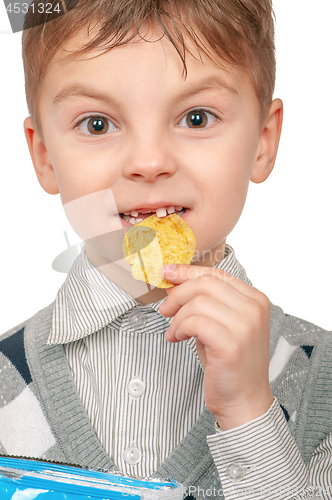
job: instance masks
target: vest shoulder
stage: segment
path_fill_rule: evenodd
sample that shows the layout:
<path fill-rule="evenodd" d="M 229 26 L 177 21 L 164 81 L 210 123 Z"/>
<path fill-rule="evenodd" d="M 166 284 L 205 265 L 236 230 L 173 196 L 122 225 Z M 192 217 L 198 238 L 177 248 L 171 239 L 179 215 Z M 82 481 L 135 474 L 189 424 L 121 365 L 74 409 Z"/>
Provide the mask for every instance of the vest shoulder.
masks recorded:
<path fill-rule="evenodd" d="M 15 326 L 0 336 L 0 371 L 1 375 L 0 386 L 3 393 L 2 396 L 3 401 L 11 401 L 13 393 L 16 396 L 17 391 L 21 391 L 32 382 L 32 378 L 26 355 L 26 349 L 25 334 L 26 328 L 31 326 L 38 331 L 38 327 L 34 328 L 34 325 L 42 322 L 45 317 L 49 317 L 52 313 L 54 304 L 52 303 L 27 320 Z"/>
<path fill-rule="evenodd" d="M 0 342 L 14 335 L 21 330 L 23 330 L 26 326 L 40 317 L 47 315 L 52 311 L 54 306 L 54 302 L 53 302 L 47 306 L 39 311 L 34 315 L 26 320 L 18 324 L 0 335 Z"/>
<path fill-rule="evenodd" d="M 303 342 L 308 342 L 315 343 L 324 341 L 331 342 L 332 340 L 332 332 L 314 324 L 306 320 L 286 313 L 279 307 L 271 303 L 270 328 L 271 326 L 271 339 L 275 340 L 281 336 L 287 338 L 296 342 L 296 340 Z"/>

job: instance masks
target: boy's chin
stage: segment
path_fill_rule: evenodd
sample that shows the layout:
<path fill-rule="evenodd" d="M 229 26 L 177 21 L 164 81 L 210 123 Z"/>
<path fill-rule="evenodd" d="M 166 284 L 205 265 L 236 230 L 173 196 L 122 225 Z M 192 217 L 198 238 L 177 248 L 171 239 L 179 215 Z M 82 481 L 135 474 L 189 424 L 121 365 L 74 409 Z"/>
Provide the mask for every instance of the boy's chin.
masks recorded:
<path fill-rule="evenodd" d="M 143 305 L 147 305 L 161 300 L 168 295 L 167 294 L 166 290 L 148 286 L 146 282 L 135 280 L 132 276 L 131 271 L 131 267 L 124 259 L 116 263 L 110 261 L 90 247 L 86 246 L 86 253 L 91 264 L 108 279 L 133 298 Z"/>
<path fill-rule="evenodd" d="M 212 249 L 210 250 L 200 250 L 196 248 L 194 257 L 191 263 L 193 265 L 207 267 L 212 267 L 224 259 L 225 254 L 225 250 L 226 238 L 224 240 Z"/>
<path fill-rule="evenodd" d="M 101 263 L 104 263 L 100 265 L 105 265 L 108 263 L 115 263 L 123 260 L 124 256 L 122 250 L 122 244 L 124 236 L 124 232 L 123 229 L 118 229 L 118 230 L 103 234 L 92 238 L 85 241 L 86 247 L 86 253 Z"/>

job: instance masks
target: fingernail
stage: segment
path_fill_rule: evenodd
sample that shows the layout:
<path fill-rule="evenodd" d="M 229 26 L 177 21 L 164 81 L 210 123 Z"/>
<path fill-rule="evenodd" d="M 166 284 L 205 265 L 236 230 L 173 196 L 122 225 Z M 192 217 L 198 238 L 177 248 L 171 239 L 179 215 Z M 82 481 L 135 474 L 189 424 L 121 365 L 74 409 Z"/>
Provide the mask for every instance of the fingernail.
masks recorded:
<path fill-rule="evenodd" d="M 163 266 L 161 271 L 163 276 L 168 273 L 174 271 L 176 267 L 176 264 L 168 264 Z"/>

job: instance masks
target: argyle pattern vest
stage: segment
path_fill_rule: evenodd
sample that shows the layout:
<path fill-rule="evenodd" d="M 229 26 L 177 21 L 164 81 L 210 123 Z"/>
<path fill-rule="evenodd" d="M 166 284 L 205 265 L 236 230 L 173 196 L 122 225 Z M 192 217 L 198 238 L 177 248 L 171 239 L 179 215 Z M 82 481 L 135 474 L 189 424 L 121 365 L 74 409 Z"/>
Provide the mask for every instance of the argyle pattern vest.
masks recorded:
<path fill-rule="evenodd" d="M 50 305 L 30 319 L 0 337 L 0 454 L 37 458 L 98 469 L 118 470 L 99 442 L 77 394 L 62 345 L 46 345 L 50 330 L 54 303 Z M 303 320 L 284 314 L 280 308 L 271 304 L 271 322 L 270 384 L 274 395 L 280 404 L 303 459 L 307 464 L 315 449 L 332 429 L 332 334 Z M 206 436 L 214 433 L 214 416 L 205 408 L 198 420 L 191 430 L 154 473 L 153 477 L 174 479 L 186 486 L 197 486 L 197 491 L 211 489 L 220 493 L 212 498 L 222 498 L 219 477 L 206 441 Z"/>

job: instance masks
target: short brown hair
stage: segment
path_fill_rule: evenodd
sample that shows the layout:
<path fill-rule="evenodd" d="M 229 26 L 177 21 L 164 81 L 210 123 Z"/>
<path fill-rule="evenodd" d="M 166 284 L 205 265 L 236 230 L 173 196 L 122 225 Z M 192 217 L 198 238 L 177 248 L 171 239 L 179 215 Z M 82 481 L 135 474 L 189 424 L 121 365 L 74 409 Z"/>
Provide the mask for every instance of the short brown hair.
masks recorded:
<path fill-rule="evenodd" d="M 91 27 L 98 26 L 96 36 L 80 49 L 67 55 L 64 59 L 80 56 L 96 48 L 105 48 L 105 51 L 117 46 L 126 44 L 150 25 L 158 26 L 175 47 L 182 60 L 186 74 L 185 52 L 191 53 L 186 45 L 186 38 L 193 42 L 196 48 L 215 63 L 222 60 L 228 63 L 247 68 L 259 102 L 260 121 L 264 120 L 273 96 L 276 70 L 274 35 L 274 14 L 271 0 L 66 0 L 67 12 L 61 16 L 54 19 L 48 14 L 32 13 L 30 8 L 26 17 L 22 39 L 22 51 L 24 67 L 27 104 L 33 123 L 41 134 L 41 125 L 38 114 L 38 88 L 49 63 L 61 47 L 86 27 L 88 33 Z M 37 0 L 39 6 L 42 0 Z"/>

